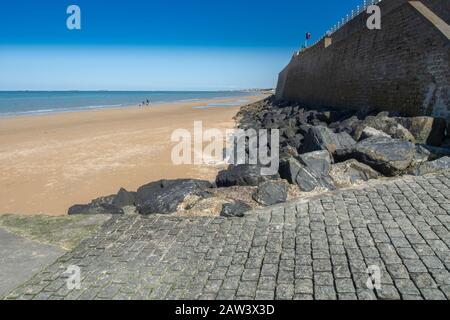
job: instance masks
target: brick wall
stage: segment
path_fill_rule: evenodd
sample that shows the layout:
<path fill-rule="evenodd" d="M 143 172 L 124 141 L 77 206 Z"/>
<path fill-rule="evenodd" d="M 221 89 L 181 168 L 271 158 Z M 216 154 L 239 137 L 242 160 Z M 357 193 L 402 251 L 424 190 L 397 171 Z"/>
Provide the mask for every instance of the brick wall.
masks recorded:
<path fill-rule="evenodd" d="M 450 40 L 405 0 L 384 0 L 379 4 L 382 12 L 382 30 L 370 30 L 366 27 L 367 13 L 362 13 L 332 35 L 332 44 L 326 48 L 323 41 L 294 56 L 288 66 L 280 73 L 277 89 L 277 98 L 287 100 L 296 101 L 309 106 L 331 106 L 356 109 L 369 106 L 385 110 L 396 110 L 408 115 L 432 115 L 450 119 Z M 450 24 L 450 0 L 421 0 L 424 4 L 443 20 Z"/>

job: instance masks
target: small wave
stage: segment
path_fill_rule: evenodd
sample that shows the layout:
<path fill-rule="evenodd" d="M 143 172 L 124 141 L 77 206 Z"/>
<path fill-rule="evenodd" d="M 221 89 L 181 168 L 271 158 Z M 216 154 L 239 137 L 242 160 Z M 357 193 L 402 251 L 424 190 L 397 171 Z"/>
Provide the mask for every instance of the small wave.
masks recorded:
<path fill-rule="evenodd" d="M 0 117 L 11 117 L 25 115 L 41 115 L 45 114 L 64 113 L 80 111 L 85 110 L 93 110 L 98 109 L 113 108 L 122 107 L 122 104 L 116 104 L 112 105 L 96 105 L 76 107 L 59 108 L 47 109 L 42 109 L 22 111 L 8 112 L 0 112 Z"/>

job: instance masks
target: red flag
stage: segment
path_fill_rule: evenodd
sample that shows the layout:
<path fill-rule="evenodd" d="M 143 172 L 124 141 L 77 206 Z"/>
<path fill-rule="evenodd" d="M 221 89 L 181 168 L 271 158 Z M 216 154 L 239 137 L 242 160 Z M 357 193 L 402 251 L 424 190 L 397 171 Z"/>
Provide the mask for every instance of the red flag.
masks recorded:
<path fill-rule="evenodd" d="M 306 35 L 306 40 L 310 40 L 312 37 L 311 33 L 307 32 Z"/>

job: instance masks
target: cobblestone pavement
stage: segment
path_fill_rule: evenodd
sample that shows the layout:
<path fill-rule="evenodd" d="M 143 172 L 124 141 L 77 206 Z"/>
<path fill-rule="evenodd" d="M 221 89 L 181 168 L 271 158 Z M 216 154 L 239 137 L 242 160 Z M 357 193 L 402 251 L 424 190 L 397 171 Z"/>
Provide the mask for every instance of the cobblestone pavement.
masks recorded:
<path fill-rule="evenodd" d="M 328 193 L 306 201 L 299 201 L 257 211 L 244 218 L 230 219 L 223 218 L 154 216 L 146 218 L 135 216 L 114 217 L 106 223 L 98 234 L 58 260 L 51 266 L 9 295 L 10 299 L 242 299 L 450 299 L 450 173 L 415 178 L 407 177 L 362 188 Z M 70 264 L 81 267 L 81 290 L 67 290 L 64 272 Z M 369 290 L 366 284 L 368 279 L 367 267 L 375 264 L 381 268 L 381 289 Z"/>

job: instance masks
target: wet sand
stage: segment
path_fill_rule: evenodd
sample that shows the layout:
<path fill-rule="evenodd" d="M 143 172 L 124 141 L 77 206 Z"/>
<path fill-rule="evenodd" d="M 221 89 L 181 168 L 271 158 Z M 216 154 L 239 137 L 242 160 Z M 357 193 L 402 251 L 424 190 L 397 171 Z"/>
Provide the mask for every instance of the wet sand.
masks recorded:
<path fill-rule="evenodd" d="M 161 179 L 188 178 L 199 178 L 213 180 L 220 168 L 216 166 L 173 165 L 171 159 L 171 150 L 176 143 L 171 142 L 171 134 L 176 129 L 181 128 L 193 131 L 194 121 L 203 121 L 204 128 L 233 129 L 235 124 L 233 118 L 240 107 L 192 108 L 210 103 L 220 103 L 240 100 L 244 98 L 225 99 L 187 103 L 168 104 L 144 108 L 134 107 L 85 111 L 80 112 L 46 115 L 9 118 L 0 118 L 0 214 L 10 213 L 28 215 L 34 214 L 65 215 L 70 206 L 80 203 L 87 203 L 97 197 L 116 193 L 121 186 L 132 191 L 144 184 Z M 259 97 L 244 97 L 249 103 L 263 98 Z"/>

